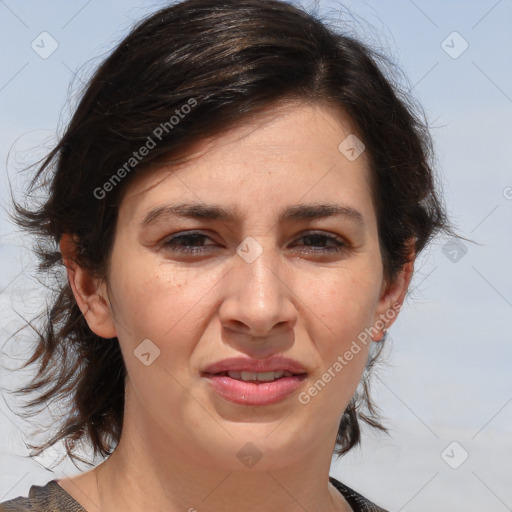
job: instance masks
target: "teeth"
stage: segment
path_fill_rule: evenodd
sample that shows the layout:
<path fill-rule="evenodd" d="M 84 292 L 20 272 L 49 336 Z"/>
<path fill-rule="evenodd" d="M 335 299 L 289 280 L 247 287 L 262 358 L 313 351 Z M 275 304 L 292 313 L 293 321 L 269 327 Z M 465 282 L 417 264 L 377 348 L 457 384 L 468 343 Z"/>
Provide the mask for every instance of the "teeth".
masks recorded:
<path fill-rule="evenodd" d="M 271 381 L 282 377 L 293 376 L 290 372 L 280 370 L 278 371 L 263 372 L 233 371 L 228 371 L 227 374 L 230 378 L 246 381 Z"/>
<path fill-rule="evenodd" d="M 284 372 L 282 371 L 272 371 L 268 372 L 265 372 L 257 373 L 255 378 L 259 381 L 269 381 L 280 378 L 283 376 Z"/>

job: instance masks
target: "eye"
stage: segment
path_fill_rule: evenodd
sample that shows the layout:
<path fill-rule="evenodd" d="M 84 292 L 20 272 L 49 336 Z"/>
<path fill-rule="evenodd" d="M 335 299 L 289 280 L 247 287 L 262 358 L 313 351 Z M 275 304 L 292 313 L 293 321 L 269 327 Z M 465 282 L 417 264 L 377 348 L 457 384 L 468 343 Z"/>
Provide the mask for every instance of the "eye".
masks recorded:
<path fill-rule="evenodd" d="M 220 246 L 206 234 L 196 231 L 190 231 L 176 234 L 166 239 L 163 244 L 163 248 L 167 251 L 171 251 L 176 254 L 197 256 L 206 255 Z M 348 243 L 340 237 L 322 232 L 312 232 L 304 234 L 293 243 L 291 247 L 296 248 L 302 253 L 317 254 L 336 254 L 341 252 L 349 247 Z"/>
<path fill-rule="evenodd" d="M 315 232 L 311 233 L 305 234 L 297 240 L 309 241 L 309 243 L 302 244 L 309 248 L 305 250 L 301 250 L 301 252 L 318 253 L 339 253 L 348 247 L 348 244 L 341 238 L 333 235 L 329 235 L 323 232 Z M 331 244 L 331 246 L 326 246 L 326 244 Z M 317 249 L 313 249 L 313 247 L 317 247 Z"/>
<path fill-rule="evenodd" d="M 203 242 L 207 239 L 212 239 L 204 234 L 197 232 L 191 232 L 189 233 L 183 233 L 172 237 L 166 240 L 164 244 L 165 248 L 177 253 L 197 255 L 204 254 L 208 251 L 207 247 L 214 247 L 216 244 L 205 245 Z"/>

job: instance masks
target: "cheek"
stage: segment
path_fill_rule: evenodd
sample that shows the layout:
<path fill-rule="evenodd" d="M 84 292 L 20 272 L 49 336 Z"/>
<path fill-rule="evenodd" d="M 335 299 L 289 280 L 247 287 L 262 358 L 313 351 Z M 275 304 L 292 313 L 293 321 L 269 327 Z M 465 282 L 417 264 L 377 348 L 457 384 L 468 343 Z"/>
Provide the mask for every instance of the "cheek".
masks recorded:
<path fill-rule="evenodd" d="M 369 269 L 356 269 L 347 268 L 339 270 L 333 280 L 327 285 L 320 286 L 312 282 L 308 292 L 310 296 L 314 292 L 316 305 L 314 309 L 325 326 L 331 337 L 338 341 L 334 342 L 327 345 L 332 348 L 336 347 L 342 349 L 344 345 L 366 328 L 370 326 L 378 301 L 380 286 L 378 276 L 373 274 Z"/>
<path fill-rule="evenodd" d="M 207 271 L 192 267 L 184 267 L 158 262 L 154 255 L 145 253 L 138 254 L 134 257 L 118 259 L 119 263 L 111 272 L 111 287 L 113 294 L 114 319 L 116 323 L 118 338 L 125 353 L 132 358 L 133 352 L 144 340 L 148 339 L 160 350 L 159 363 L 174 373 L 182 371 L 182 362 L 189 359 L 208 322 L 208 316 L 205 312 L 218 285 L 222 283 L 224 273 L 219 269 L 213 268 Z"/>
<path fill-rule="evenodd" d="M 368 330 L 371 324 L 378 294 L 378 282 L 368 275 L 364 278 L 362 274 L 349 275 L 348 271 L 327 288 L 316 294 L 316 306 L 311 310 L 318 315 L 315 331 L 310 333 L 319 355 L 319 362 L 315 381 L 310 396 L 322 393 L 323 397 L 319 402 L 330 402 L 336 411 L 341 404 L 346 405 L 355 391 L 365 367 L 372 340 Z"/>
<path fill-rule="evenodd" d="M 190 377 L 187 364 L 204 327 L 201 323 L 201 300 L 212 286 L 212 276 L 200 280 L 188 270 L 173 268 L 169 265 L 158 265 L 149 258 L 118 259 L 119 264 L 111 273 L 111 286 L 114 297 L 114 314 L 118 337 L 129 377 L 129 386 L 137 398 L 137 407 L 143 407 L 149 417 L 160 423 L 159 410 L 185 410 L 188 398 L 187 390 L 190 386 Z"/>

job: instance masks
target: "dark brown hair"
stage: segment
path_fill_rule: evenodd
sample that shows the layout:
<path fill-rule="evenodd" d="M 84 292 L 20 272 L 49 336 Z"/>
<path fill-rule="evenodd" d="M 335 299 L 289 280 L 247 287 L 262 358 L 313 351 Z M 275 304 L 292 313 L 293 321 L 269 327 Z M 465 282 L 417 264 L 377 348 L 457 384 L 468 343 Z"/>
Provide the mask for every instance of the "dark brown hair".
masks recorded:
<path fill-rule="evenodd" d="M 46 195 L 43 203 L 25 207 L 15 202 L 15 216 L 17 223 L 38 237 L 37 251 L 40 258 L 40 270 L 56 277 L 55 294 L 31 358 L 22 367 L 37 363 L 38 372 L 30 384 L 16 392 L 38 395 L 24 406 L 29 410 L 61 398 L 70 404 L 69 414 L 61 418 L 57 434 L 36 449 L 35 454 L 62 440 L 71 459 L 80 459 L 74 451 L 78 442 L 87 441 L 96 455 L 109 456 L 120 438 L 124 411 L 125 367 L 117 339 L 105 340 L 91 332 L 62 272 L 63 261 L 58 244 L 63 234 L 72 234 L 77 243 L 77 264 L 106 279 L 115 232 L 116 218 L 124 187 L 134 175 L 164 157 L 169 161 L 205 137 L 216 136 L 277 104 L 292 100 L 326 104 L 346 113 L 354 124 L 370 158 L 372 184 L 385 277 L 390 283 L 410 258 L 410 241 L 417 255 L 440 230 L 452 234 L 434 181 L 431 138 L 420 110 L 383 69 L 390 66 L 386 58 L 354 38 L 340 33 L 313 15 L 280 0 L 189 0 L 164 8 L 140 22 L 99 67 L 87 85 L 72 118 L 58 144 L 41 163 L 32 181 L 26 197 L 43 187 Z M 368 395 L 368 374 L 375 359 L 370 360 L 360 387 L 340 421 L 335 453 L 342 455 L 360 442 L 359 418 L 384 431 Z M 151 138 L 156 144 L 139 162 L 134 156 Z"/>

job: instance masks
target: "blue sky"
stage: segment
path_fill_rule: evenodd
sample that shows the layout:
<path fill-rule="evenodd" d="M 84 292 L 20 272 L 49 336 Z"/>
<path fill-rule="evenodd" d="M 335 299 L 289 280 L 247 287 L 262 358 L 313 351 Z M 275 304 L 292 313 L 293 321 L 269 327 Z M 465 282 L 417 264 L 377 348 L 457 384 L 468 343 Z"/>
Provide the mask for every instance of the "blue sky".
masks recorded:
<path fill-rule="evenodd" d="M 512 318 L 512 192 L 512 168 L 509 155 L 512 139 L 512 0 L 467 1 L 377 0 L 342 3 L 359 21 L 347 18 L 347 29 L 387 52 L 404 71 L 431 124 L 437 152 L 437 166 L 450 216 L 461 234 L 482 245 L 466 243 L 467 253 L 453 263 L 442 250 L 446 240 L 438 240 L 419 258 L 410 296 L 400 317 L 390 331 L 389 365 L 382 369 L 373 389 L 393 434 L 388 438 L 366 433 L 362 448 L 333 465 L 331 473 L 395 511 L 421 512 L 433 509 L 460 511 L 503 510 L 512 507 L 512 376 L 512 338 L 509 325 Z M 7 205 L 7 178 L 20 183 L 15 170 L 35 156 L 42 156 L 60 124 L 66 121 L 81 83 L 79 77 L 69 89 L 73 75 L 81 65 L 84 77 L 123 36 L 134 21 L 165 3 L 137 1 L 8 1 L 0 2 L 1 67 L 0 72 L 0 200 Z M 27 311 L 42 298 L 30 277 L 19 273 L 31 260 L 19 235 L 14 233 L 2 210 L 0 214 L 0 312 L 2 316 L 0 339 L 3 344 L 16 320 L 11 304 Z M 1 404 L 0 426 L 9 433 L 0 440 L 0 499 L 25 494 L 32 483 L 43 483 L 54 477 L 30 460 L 24 460 L 17 418 Z M 451 469 L 440 454 L 455 440 L 470 456 L 458 469 Z M 43 60 L 30 45 L 44 31 L 59 44 L 55 52 Z M 339 18 L 341 2 L 319 1 L 320 12 L 332 19 Z M 0 369 L 1 385 L 9 385 L 15 378 Z M 5 354 L 1 363 L 10 364 Z M 315 2 L 302 2 L 313 8 Z"/>

